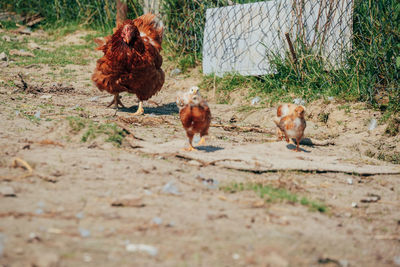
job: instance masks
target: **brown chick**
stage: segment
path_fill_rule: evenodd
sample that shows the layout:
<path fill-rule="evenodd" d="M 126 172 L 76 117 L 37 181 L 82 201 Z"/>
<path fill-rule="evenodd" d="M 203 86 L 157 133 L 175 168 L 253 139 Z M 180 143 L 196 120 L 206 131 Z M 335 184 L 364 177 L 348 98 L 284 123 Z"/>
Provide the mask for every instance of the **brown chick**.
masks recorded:
<path fill-rule="evenodd" d="M 191 88 L 191 91 L 187 92 L 182 95 L 178 96 L 177 101 L 178 106 L 180 109 L 180 118 L 183 126 L 189 139 L 189 146 L 183 150 L 190 151 L 195 150 L 192 144 L 192 141 L 195 134 L 199 133 L 201 138 L 201 139 L 197 145 L 201 145 L 205 143 L 205 136 L 208 135 L 208 130 L 210 125 L 211 119 L 211 113 L 209 107 L 207 103 L 201 96 L 197 88 Z"/>
<path fill-rule="evenodd" d="M 292 114 L 298 105 L 294 104 L 286 103 L 278 106 L 277 111 L 277 116 L 274 120 L 275 123 L 278 124 L 282 117 Z M 283 138 L 283 132 L 277 126 L 276 130 L 277 140 L 282 140 Z"/>
<path fill-rule="evenodd" d="M 289 138 L 295 138 L 296 140 L 297 145 L 295 151 L 300 152 L 299 148 L 299 144 L 303 136 L 305 128 L 306 128 L 306 122 L 304 118 L 305 108 L 302 106 L 298 106 L 294 109 L 293 113 L 286 116 L 282 117 L 278 123 L 274 121 L 279 129 L 284 133 L 286 141 L 289 143 Z"/>

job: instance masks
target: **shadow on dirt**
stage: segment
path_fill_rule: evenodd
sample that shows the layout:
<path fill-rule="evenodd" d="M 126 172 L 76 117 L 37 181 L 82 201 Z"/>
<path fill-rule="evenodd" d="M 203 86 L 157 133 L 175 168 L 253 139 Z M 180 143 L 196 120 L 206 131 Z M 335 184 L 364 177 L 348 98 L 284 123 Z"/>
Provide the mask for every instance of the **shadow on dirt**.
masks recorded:
<path fill-rule="evenodd" d="M 171 102 L 171 103 L 161 105 L 156 107 L 144 105 L 144 112 L 145 114 L 164 115 L 171 115 L 178 114 L 179 110 L 175 102 Z M 126 112 L 133 113 L 137 111 L 138 105 L 135 105 L 128 108 L 123 108 L 119 109 L 119 112 Z"/>
<path fill-rule="evenodd" d="M 295 150 L 296 149 L 296 145 L 292 144 L 287 144 L 287 145 L 286 147 L 291 150 Z M 307 153 L 311 153 L 311 151 L 306 150 L 300 147 L 300 151 L 303 152 Z"/>
<path fill-rule="evenodd" d="M 208 153 L 211 152 L 220 151 L 218 150 L 222 150 L 225 148 L 214 146 L 197 146 L 196 149 L 198 149 L 200 151 L 204 151 Z"/>

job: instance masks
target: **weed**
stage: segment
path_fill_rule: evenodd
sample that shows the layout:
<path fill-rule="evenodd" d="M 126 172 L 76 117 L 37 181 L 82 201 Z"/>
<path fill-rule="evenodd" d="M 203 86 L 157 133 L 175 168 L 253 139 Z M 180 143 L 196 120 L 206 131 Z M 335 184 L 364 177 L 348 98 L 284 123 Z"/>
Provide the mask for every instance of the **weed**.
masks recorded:
<path fill-rule="evenodd" d="M 103 134 L 107 136 L 105 140 L 106 142 L 110 142 L 117 146 L 120 146 L 126 134 L 116 124 L 112 123 L 108 123 L 102 124 L 95 122 L 91 120 L 78 117 L 73 117 L 71 116 L 67 118 L 69 122 L 70 127 L 73 133 L 77 134 L 83 130 L 85 130 L 81 138 L 81 141 L 84 142 L 95 139 L 99 134 Z"/>
<path fill-rule="evenodd" d="M 269 185 L 265 185 L 257 183 L 234 183 L 221 188 L 222 191 L 233 193 L 241 191 L 250 190 L 254 191 L 262 198 L 266 200 L 266 202 L 279 202 L 283 201 L 294 204 L 299 203 L 302 205 L 309 207 L 311 211 L 317 211 L 323 213 L 327 211 L 327 207 L 323 204 L 315 201 L 310 200 L 305 197 L 300 198 L 298 196 L 283 188 L 276 188 Z"/>
<path fill-rule="evenodd" d="M 329 118 L 330 113 L 321 112 L 318 116 L 318 120 L 323 123 L 326 124 Z"/>

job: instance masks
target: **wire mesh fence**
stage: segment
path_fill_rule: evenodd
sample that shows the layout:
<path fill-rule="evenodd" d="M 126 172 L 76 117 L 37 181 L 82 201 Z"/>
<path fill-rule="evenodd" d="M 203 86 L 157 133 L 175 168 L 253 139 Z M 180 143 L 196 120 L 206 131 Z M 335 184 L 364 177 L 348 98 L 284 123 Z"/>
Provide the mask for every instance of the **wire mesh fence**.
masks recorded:
<path fill-rule="evenodd" d="M 399 82 L 400 78 L 400 3 L 395 0 L 385 0 L 374 3 L 361 0 L 275 0 L 259 2 L 253 1 L 229 1 L 163 0 L 161 12 L 167 27 L 166 41 L 172 44 L 179 54 L 192 53 L 202 57 L 204 73 L 215 73 L 221 75 L 226 72 L 236 72 L 247 75 L 260 75 L 277 71 L 276 57 L 279 57 L 297 71 L 299 80 L 304 81 L 311 75 L 319 76 L 305 86 L 320 88 L 335 87 L 336 91 L 346 92 L 351 91 L 361 100 L 367 100 L 400 106 Z M 290 53 L 289 45 L 285 34 L 286 32 L 293 45 L 294 53 Z M 295 62 L 287 62 L 288 57 Z"/>
<path fill-rule="evenodd" d="M 352 0 L 342 0 L 332 1 L 326 0 L 318 1 L 302 0 L 286 1 L 275 0 L 217 8 L 207 9 L 206 20 L 203 42 L 203 61 L 204 73 L 208 74 L 213 73 L 222 74 L 226 72 L 237 72 L 244 75 L 260 75 L 269 73 L 273 71 L 269 63 L 269 58 L 271 54 L 283 56 L 294 45 L 320 55 L 325 61 L 333 66 L 341 66 L 345 61 L 345 56 L 351 47 L 352 23 Z M 296 59 L 296 51 L 292 49 L 292 56 Z"/>

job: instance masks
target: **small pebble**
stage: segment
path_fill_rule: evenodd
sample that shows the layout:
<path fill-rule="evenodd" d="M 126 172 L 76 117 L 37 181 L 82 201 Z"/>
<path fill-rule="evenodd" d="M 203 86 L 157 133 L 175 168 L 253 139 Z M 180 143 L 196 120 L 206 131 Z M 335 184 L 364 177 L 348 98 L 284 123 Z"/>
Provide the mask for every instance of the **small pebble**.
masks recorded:
<path fill-rule="evenodd" d="M 127 244 L 126 247 L 126 251 L 131 252 L 145 252 L 152 256 L 156 256 L 158 253 L 158 249 L 155 247 L 150 245 L 140 244 Z"/>
<path fill-rule="evenodd" d="M 353 180 L 350 178 L 348 178 L 347 181 L 348 184 L 351 185 L 353 184 Z"/>
<path fill-rule="evenodd" d="M 299 105 L 303 105 L 304 106 L 306 102 L 301 98 L 295 98 L 293 101 L 294 104 Z"/>
<path fill-rule="evenodd" d="M 52 95 L 43 95 L 39 98 L 42 99 L 51 99 L 52 97 Z"/>
<path fill-rule="evenodd" d="M 261 99 L 259 99 L 261 98 L 257 96 L 255 97 L 251 100 L 251 105 L 255 105 L 259 103 Z"/>
<path fill-rule="evenodd" d="M 87 263 L 92 261 L 92 258 L 90 254 L 84 254 L 83 257 L 84 262 L 88 262 Z"/>
<path fill-rule="evenodd" d="M 234 260 L 238 260 L 240 257 L 240 255 L 236 253 L 232 255 L 232 257 Z"/>
<path fill-rule="evenodd" d="M 0 52 L 0 61 L 8 61 L 8 58 L 6 54 L 4 53 L 6 52 L 2 52 L 1 54 Z"/>
<path fill-rule="evenodd" d="M 393 259 L 393 263 L 394 261 L 395 265 L 400 266 L 400 255 L 395 256 Z"/>
<path fill-rule="evenodd" d="M 178 68 L 175 69 L 171 71 L 171 76 L 177 75 L 181 73 L 181 70 Z"/>
<path fill-rule="evenodd" d="M 82 212 L 77 213 L 75 216 L 77 219 L 83 219 L 84 217 L 84 213 Z"/>
<path fill-rule="evenodd" d="M 16 196 L 15 192 L 13 188 L 9 186 L 1 186 L 0 189 L 0 195 L 3 195 L 5 197 L 16 197 Z"/>
<path fill-rule="evenodd" d="M 163 221 L 160 217 L 154 217 L 152 220 L 153 223 L 157 225 L 161 225 Z"/>
<path fill-rule="evenodd" d="M 374 130 L 377 126 L 377 120 L 374 118 L 373 117 L 370 121 L 369 125 L 368 126 L 368 130 L 370 131 Z"/>
<path fill-rule="evenodd" d="M 358 206 L 359 205 L 355 202 L 352 202 L 351 205 L 353 208 L 357 208 Z"/>
<path fill-rule="evenodd" d="M 82 228 L 79 228 L 79 232 L 81 236 L 82 237 L 87 238 L 85 237 L 90 237 L 90 230 Z"/>
<path fill-rule="evenodd" d="M 41 112 L 39 111 L 37 111 L 34 115 L 35 118 L 40 119 Z"/>

